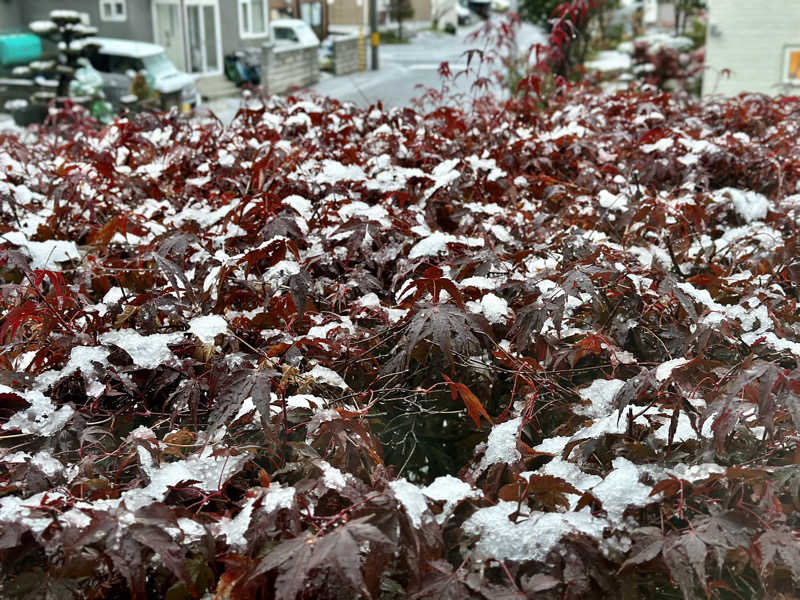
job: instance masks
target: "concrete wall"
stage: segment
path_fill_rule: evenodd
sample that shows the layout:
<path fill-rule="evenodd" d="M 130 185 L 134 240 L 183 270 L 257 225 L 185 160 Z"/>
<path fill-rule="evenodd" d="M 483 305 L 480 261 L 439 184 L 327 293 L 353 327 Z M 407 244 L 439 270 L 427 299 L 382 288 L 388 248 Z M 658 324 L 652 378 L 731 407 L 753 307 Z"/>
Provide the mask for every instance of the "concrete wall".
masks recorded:
<path fill-rule="evenodd" d="M 800 2 L 783 0 L 710 0 L 706 53 L 706 70 L 704 75 L 703 94 L 720 93 L 726 95 L 733 95 L 744 92 L 781 93 L 800 93 L 800 86 L 791 86 L 784 83 L 785 55 L 788 46 L 800 46 Z M 730 77 L 719 76 L 724 69 L 730 70 Z"/>
<path fill-rule="evenodd" d="M 359 70 L 359 45 L 358 36 L 335 36 L 333 43 L 333 73 L 336 75 L 342 75 L 352 73 Z M 364 52 L 367 53 L 367 48 L 368 40 L 364 39 Z"/>
<path fill-rule="evenodd" d="M 276 45 L 269 42 L 262 45 L 261 63 L 262 69 L 262 84 L 269 94 L 277 94 L 285 92 L 294 87 L 305 87 L 319 81 L 319 54 L 318 45 L 304 46 L 297 44 Z"/>

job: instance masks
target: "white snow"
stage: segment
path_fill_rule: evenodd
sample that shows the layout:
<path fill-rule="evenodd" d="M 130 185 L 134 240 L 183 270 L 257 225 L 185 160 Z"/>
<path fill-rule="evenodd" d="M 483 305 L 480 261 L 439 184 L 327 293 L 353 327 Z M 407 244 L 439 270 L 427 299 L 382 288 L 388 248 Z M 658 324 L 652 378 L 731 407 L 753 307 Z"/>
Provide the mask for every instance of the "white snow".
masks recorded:
<path fill-rule="evenodd" d="M 310 394 L 297 394 L 286 397 L 286 406 L 290 409 L 305 409 L 314 410 L 326 407 L 328 403 L 324 398 Z M 279 412 L 278 407 L 275 405 L 276 412 Z"/>
<path fill-rule="evenodd" d="M 687 364 L 689 360 L 685 358 L 676 358 L 661 364 L 656 368 L 655 375 L 656 381 L 660 383 L 666 380 L 670 377 L 673 370 L 683 365 Z"/>
<path fill-rule="evenodd" d="M 578 414 L 594 418 L 604 417 L 612 413 L 614 409 L 614 405 L 613 401 L 615 396 L 623 386 L 625 382 L 618 379 L 597 379 L 588 386 L 578 392 L 581 398 L 590 402 L 590 405 L 576 407 L 575 412 Z"/>
<path fill-rule="evenodd" d="M 612 71 L 624 71 L 629 69 L 632 64 L 632 60 L 629 54 L 614 50 L 598 51 L 597 58 L 586 63 L 587 68 L 603 72 Z"/>
<path fill-rule="evenodd" d="M 672 148 L 674 144 L 674 140 L 672 138 L 664 137 L 655 142 L 651 144 L 645 144 L 640 147 L 641 150 L 646 153 L 659 152 L 663 152 Z"/>
<path fill-rule="evenodd" d="M 206 229 L 216 224 L 231 212 L 239 204 L 231 202 L 222 206 L 215 210 L 210 210 L 208 206 L 201 204 L 185 208 L 173 216 L 166 217 L 164 221 L 165 225 L 179 226 L 187 222 L 192 221 L 196 222 L 201 228 Z"/>
<path fill-rule="evenodd" d="M 429 256 L 434 256 L 446 252 L 448 243 L 460 243 L 472 247 L 484 247 L 485 241 L 481 238 L 469 238 L 461 236 L 456 236 L 438 231 L 435 231 L 416 243 L 409 252 L 409 258 L 414 259 Z"/>
<path fill-rule="evenodd" d="M 697 288 L 689 281 L 677 284 L 679 288 L 696 301 L 706 306 L 711 311 L 700 318 L 701 323 L 715 326 L 720 324 L 724 319 L 738 320 L 741 324 L 744 331 L 740 338 L 747 344 L 752 346 L 757 340 L 779 351 L 786 350 L 800 357 L 800 343 L 779 337 L 772 331 L 773 323 L 766 306 L 762 304 L 759 299 L 754 297 L 744 300 L 742 304 L 727 306 L 720 304 L 713 300 L 708 290 Z"/>
<path fill-rule="evenodd" d="M 521 458 L 521 454 L 517 448 L 517 436 L 521 421 L 521 417 L 517 417 L 501 424 L 494 425 L 488 437 L 486 449 L 479 465 L 476 470 L 476 474 L 480 474 L 490 466 L 497 463 L 505 463 L 510 464 L 515 462 Z"/>
<path fill-rule="evenodd" d="M 600 500 L 611 524 L 619 524 L 626 509 L 631 506 L 636 507 L 643 506 L 658 499 L 650 496 L 651 487 L 639 482 L 640 474 L 639 467 L 625 458 L 619 457 L 612 461 L 613 470 L 606 475 L 602 482 L 591 488 L 592 494 Z"/>
<path fill-rule="evenodd" d="M 548 475 L 561 478 L 582 492 L 588 491 L 603 481 L 602 477 L 598 475 L 587 474 L 580 469 L 577 464 L 564 460 L 559 456 L 553 458 L 535 473 L 531 472 L 524 472 L 519 475 L 526 478 L 533 474 Z M 567 496 L 571 504 L 570 508 L 573 509 L 580 498 L 574 494 L 568 494 Z"/>
<path fill-rule="evenodd" d="M 223 334 L 227 332 L 227 322 L 222 316 L 214 314 L 192 318 L 189 322 L 189 332 L 193 334 L 205 344 L 213 343 L 217 335 Z"/>
<path fill-rule="evenodd" d="M 426 191 L 424 198 L 426 200 L 430 198 L 437 190 L 448 185 L 460 177 L 460 172 L 454 168 L 459 163 L 459 159 L 448 159 L 436 166 L 429 176 L 434 180 L 434 185 Z"/>
<path fill-rule="evenodd" d="M 488 171 L 487 180 L 491 182 L 506 176 L 506 172 L 498 167 L 495 159 L 480 158 L 477 156 L 473 155 L 466 158 L 465 160 L 470 167 L 477 173 L 484 171 Z"/>
<path fill-rule="evenodd" d="M 321 469 L 323 474 L 323 483 L 329 488 L 340 491 L 346 487 L 346 474 L 339 469 L 331 465 L 327 461 L 321 460 L 316 463 Z"/>
<path fill-rule="evenodd" d="M 165 362 L 169 362 L 173 357 L 172 351 L 168 348 L 168 344 L 174 344 L 184 339 L 184 334 L 179 332 L 164 334 L 153 334 L 145 336 L 131 329 L 121 329 L 104 333 L 99 339 L 103 344 L 114 344 L 126 351 L 131 357 L 136 365 L 140 367 L 153 369 Z"/>
<path fill-rule="evenodd" d="M 429 518 L 427 502 L 421 490 L 415 485 L 409 482 L 404 477 L 388 483 L 398 499 L 405 509 L 414 527 L 419 527 L 422 525 L 423 517 Z"/>
<path fill-rule="evenodd" d="M 245 534 L 249 528 L 255 503 L 262 494 L 249 492 L 244 504 L 238 514 L 234 518 L 224 517 L 215 525 L 215 529 L 221 534 L 225 536 L 228 545 L 233 549 L 244 549 L 247 545 Z"/>
<path fill-rule="evenodd" d="M 82 510 L 75 508 L 73 508 L 59 515 L 59 521 L 64 525 L 81 529 L 88 528 L 92 521 L 91 517 Z"/>
<path fill-rule="evenodd" d="M 280 483 L 272 482 L 268 488 L 257 488 L 249 490 L 245 501 L 239 513 L 234 518 L 226 517 L 221 518 L 219 522 L 214 524 L 211 528 L 216 534 L 224 536 L 229 546 L 235 550 L 244 548 L 248 545 L 244 534 L 249 530 L 256 503 L 261 500 L 261 510 L 270 513 L 283 508 L 291 508 L 294 504 L 294 500 L 296 492 L 294 487 L 281 487 Z M 197 538 L 201 537 L 206 531 L 202 528 L 198 531 L 196 527 L 193 533 Z M 186 519 L 191 523 L 197 525 L 196 521 Z"/>
<path fill-rule="evenodd" d="M 64 472 L 65 468 L 64 464 L 54 457 L 47 451 L 40 451 L 33 455 L 26 452 L 19 451 L 14 453 L 8 454 L 2 457 L 3 463 L 30 463 L 38 468 L 48 477 L 53 477 Z M 77 474 L 77 467 L 73 467 L 70 471 L 69 475 L 73 477 Z"/>
<path fill-rule="evenodd" d="M 355 328 L 350 318 L 345 316 L 346 317 L 340 317 L 340 320 L 331 321 L 323 325 L 316 325 L 311 327 L 306 335 L 309 338 L 318 338 L 325 339 L 332 331 L 339 330 L 343 330 L 351 333 L 355 331 Z"/>
<path fill-rule="evenodd" d="M 577 465 L 557 457 L 536 472 L 561 478 L 582 492 L 589 491 L 601 502 L 606 513 L 606 518 L 593 517 L 587 507 L 578 512 L 529 512 L 523 504 L 515 523 L 508 517 L 519 508 L 516 502 L 501 501 L 496 506 L 478 509 L 462 526 L 466 535 L 479 537 L 474 549 L 476 558 L 503 560 L 543 560 L 564 535 L 572 532 L 584 534 L 597 540 L 604 550 L 617 548 L 619 544 L 614 538 L 604 535 L 605 530 L 626 531 L 629 527 L 622 514 L 630 507 L 641 507 L 659 500 L 659 495 L 649 496 L 653 488 L 640 482 L 641 475 L 648 473 L 658 479 L 664 476 L 664 471 L 659 468 L 640 467 L 623 458 L 617 458 L 612 463 L 613 468 L 604 478 L 582 472 Z M 686 475 L 686 479 L 701 479 L 718 470 L 717 466 L 695 468 L 679 465 L 674 472 Z M 578 495 L 567 494 L 572 509 L 577 505 Z M 524 472 L 521 477 L 528 477 L 533 473 Z"/>
<path fill-rule="evenodd" d="M 628 204 L 627 197 L 623 194 L 613 194 L 607 190 L 600 190 L 597 196 L 597 200 L 601 207 L 612 210 L 623 211 L 628 208 Z"/>
<path fill-rule="evenodd" d="M 417 168 L 405 168 L 389 164 L 389 156 L 383 155 L 377 159 L 386 158 L 386 162 L 378 160 L 377 170 L 373 174 L 373 178 L 366 182 L 366 187 L 371 190 L 378 190 L 382 192 L 389 192 L 405 189 L 408 180 L 414 177 L 423 178 L 428 178 L 428 174 Z"/>
<path fill-rule="evenodd" d="M 227 168 L 229 168 L 233 166 L 235 162 L 235 156 L 224 149 L 219 151 L 217 161 L 220 166 Z"/>
<path fill-rule="evenodd" d="M 57 29 L 56 25 L 53 21 L 47 20 L 39 20 L 28 23 L 28 26 L 33 32 L 39 34 L 43 34 L 48 33 Z"/>
<path fill-rule="evenodd" d="M 466 498 L 480 498 L 483 494 L 478 490 L 473 489 L 470 484 L 451 475 L 439 476 L 430 484 L 421 490 L 424 495 L 431 500 L 444 503 L 441 512 L 435 515 L 436 521 L 441 525 L 448 519 L 459 502 Z"/>
<path fill-rule="evenodd" d="M 393 226 L 387 210 L 381 206 L 377 205 L 372 206 L 360 201 L 354 201 L 340 207 L 338 213 L 342 220 L 346 221 L 354 217 L 362 217 L 370 221 L 375 221 L 380 223 L 384 227 L 388 228 Z"/>
<path fill-rule="evenodd" d="M 147 486 L 126 491 L 122 494 L 121 499 L 130 511 L 134 511 L 155 502 L 162 501 L 169 491 L 170 486 L 175 486 L 182 482 L 193 482 L 186 485 L 199 488 L 206 492 L 217 491 L 234 475 L 239 471 L 251 457 L 246 453 L 236 455 L 221 451 L 208 444 L 200 453 L 191 455 L 185 459 L 161 465 L 154 464 L 152 454 L 139 444 L 137 450 L 141 467 L 150 481 Z"/>
<path fill-rule="evenodd" d="M 264 279 L 276 285 L 282 285 L 288 277 L 300 273 L 300 266 L 295 260 L 281 260 L 270 268 L 264 275 Z"/>
<path fill-rule="evenodd" d="M 337 161 L 329 160 L 323 160 L 321 170 L 315 178 L 316 183 L 321 184 L 334 184 L 344 180 L 357 181 L 363 181 L 366 177 L 364 171 L 359 165 L 344 165 Z"/>
<path fill-rule="evenodd" d="M 417 242 L 412 248 L 409 253 L 409 258 L 414 259 L 429 256 L 434 256 L 447 251 L 447 244 L 457 242 L 456 236 L 438 231 L 432 233 L 427 237 Z"/>
<path fill-rule="evenodd" d="M 298 195 L 290 195 L 283 199 L 282 203 L 292 208 L 302 217 L 307 220 L 312 218 L 314 210 L 313 204 L 308 200 Z"/>
<path fill-rule="evenodd" d="M 102 301 L 103 304 L 108 305 L 119 303 L 123 299 L 124 295 L 122 288 L 115 286 L 110 288 L 103 298 Z"/>
<path fill-rule="evenodd" d="M 75 411 L 69 405 L 55 406 L 48 397 L 38 390 L 30 390 L 21 395 L 31 405 L 27 408 L 19 411 L 12 415 L 0 429 L 9 430 L 19 430 L 23 433 L 37 434 L 45 437 L 53 435 L 62 429 L 73 415 Z M 12 394 L 17 392 L 6 387 Z"/>
<path fill-rule="evenodd" d="M 75 242 L 60 240 L 48 240 L 43 242 L 31 241 L 20 231 L 10 231 L 0 235 L 0 237 L 19 247 L 22 252 L 31 258 L 31 268 L 56 271 L 60 270 L 59 264 L 73 260 L 80 261 L 81 255 Z"/>
<path fill-rule="evenodd" d="M 90 375 L 94 370 L 93 363 L 97 362 L 103 365 L 108 365 L 107 358 L 109 350 L 101 346 L 75 346 L 70 352 L 70 358 L 64 367 L 60 370 L 53 370 L 47 371 L 38 376 L 36 381 L 37 385 L 41 390 L 53 384 L 60 379 L 73 373 L 79 370 L 86 376 Z"/>
<path fill-rule="evenodd" d="M 347 391 L 349 387 L 340 375 L 331 369 L 320 365 L 316 365 L 309 371 L 305 375 L 320 383 L 326 384 Z"/>
<path fill-rule="evenodd" d="M 543 141 L 547 141 L 559 139 L 563 137 L 573 135 L 577 137 L 583 137 L 590 130 L 574 121 L 571 121 L 565 126 L 558 127 L 550 131 L 540 134 L 539 139 Z"/>
<path fill-rule="evenodd" d="M 716 201 L 721 202 L 729 201 L 733 206 L 736 213 L 747 223 L 765 219 L 769 209 L 769 203 L 766 197 L 759 193 L 747 190 L 740 190 L 728 187 L 721 189 L 714 193 L 714 197 Z"/>
<path fill-rule="evenodd" d="M 296 489 L 292 486 L 282 487 L 280 483 L 273 482 L 268 489 L 262 505 L 263 509 L 268 512 L 273 512 L 280 509 L 287 508 L 292 508 L 294 504 L 296 493 Z"/>
<path fill-rule="evenodd" d="M 26 499 L 15 496 L 7 496 L 0 498 L 0 523 L 5 522 L 21 523 L 29 527 L 32 533 L 38 536 L 52 523 L 52 518 L 48 516 L 44 517 L 35 517 L 31 515 L 42 505 L 42 502 L 46 500 L 51 503 L 60 500 L 65 500 L 66 496 L 59 491 L 48 490 L 34 495 Z"/>
<path fill-rule="evenodd" d="M 593 517 L 588 512 L 545 513 L 537 511 L 527 511 L 523 505 L 523 514 L 514 522 L 509 517 L 519 508 L 516 502 L 501 501 L 496 505 L 478 510 L 463 523 L 462 528 L 466 537 L 478 537 L 472 555 L 479 560 L 504 560 L 521 561 L 532 560 L 543 561 L 565 534 L 572 533 L 581 533 L 598 540 L 603 540 L 603 531 L 607 524 L 605 520 Z"/>
<path fill-rule="evenodd" d="M 458 286 L 462 289 L 469 287 L 475 287 L 482 290 L 495 290 L 498 286 L 498 281 L 489 277 L 479 276 L 471 276 L 458 282 Z"/>
<path fill-rule="evenodd" d="M 498 296 L 490 292 L 485 295 L 481 298 L 480 305 L 482 313 L 490 323 L 505 323 L 506 320 L 510 313 L 508 303 L 505 299 Z"/>

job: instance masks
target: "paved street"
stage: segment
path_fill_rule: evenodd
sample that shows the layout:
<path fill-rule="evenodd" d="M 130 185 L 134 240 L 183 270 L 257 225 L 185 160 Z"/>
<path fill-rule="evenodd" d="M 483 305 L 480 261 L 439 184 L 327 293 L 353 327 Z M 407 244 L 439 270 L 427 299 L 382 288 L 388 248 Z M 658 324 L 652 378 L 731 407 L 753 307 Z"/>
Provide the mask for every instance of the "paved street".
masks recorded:
<path fill-rule="evenodd" d="M 326 78 L 312 87 L 316 92 L 345 101 L 351 101 L 363 107 L 382 101 L 385 107 L 404 106 L 422 94 L 419 86 L 438 89 L 441 85 L 438 70 L 441 62 L 447 61 L 453 74 L 466 68 L 466 51 L 476 48 L 483 48 L 484 41 L 467 39 L 470 33 L 481 26 L 475 25 L 467 28 L 461 28 L 456 36 L 424 31 L 417 34 L 409 44 L 385 45 L 380 48 L 379 70 L 362 72 L 347 76 Z M 520 48 L 526 48 L 537 42 L 544 42 L 545 38 L 540 29 L 526 23 L 520 32 Z M 459 90 L 468 91 L 473 80 L 459 77 Z M 471 67 L 475 69 L 477 61 L 473 60 Z M 485 66 L 479 75 L 486 75 Z"/>
<path fill-rule="evenodd" d="M 338 77 L 327 75 L 310 89 L 318 93 L 365 107 L 381 101 L 385 107 L 405 106 L 422 94 L 421 86 L 439 89 L 441 81 L 438 72 L 440 62 L 448 61 L 452 73 L 460 72 L 466 65 L 465 51 L 475 48 L 483 48 L 483 40 L 468 40 L 469 34 L 481 26 L 477 24 L 461 28 L 456 36 L 425 31 L 419 32 L 408 44 L 386 45 L 380 47 L 379 70 L 362 72 Z M 227 98 L 210 102 L 207 106 L 217 114 L 224 123 L 230 122 L 237 109 L 239 102 L 238 98 Z M 531 44 L 545 42 L 545 37 L 540 28 L 524 23 L 518 35 L 520 49 L 527 49 Z M 468 91 L 474 78 L 474 74 L 471 79 L 459 76 L 458 83 L 460 91 Z M 487 75 L 486 67 L 482 67 L 480 76 Z M 472 71 L 477 66 L 473 60 Z"/>

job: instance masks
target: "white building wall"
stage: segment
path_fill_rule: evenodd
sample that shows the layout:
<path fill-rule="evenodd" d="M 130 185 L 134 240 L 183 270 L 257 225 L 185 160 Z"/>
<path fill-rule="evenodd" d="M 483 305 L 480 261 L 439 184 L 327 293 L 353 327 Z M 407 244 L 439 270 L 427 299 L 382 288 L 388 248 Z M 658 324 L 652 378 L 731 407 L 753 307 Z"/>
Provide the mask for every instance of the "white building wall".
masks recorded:
<path fill-rule="evenodd" d="M 456 0 L 431 0 L 431 18 L 437 20 L 439 29 L 443 29 L 446 24 L 452 24 L 453 26 L 457 26 Z"/>
<path fill-rule="evenodd" d="M 800 0 L 708 0 L 709 16 L 706 49 L 706 69 L 703 82 L 703 95 L 717 93 L 727 95 L 734 95 L 744 92 L 760 92 L 769 94 L 800 93 L 800 88 L 784 84 L 784 72 L 787 68 L 785 57 L 787 49 L 792 46 L 800 47 Z M 727 77 L 720 74 L 727 69 L 731 75 Z"/>
<path fill-rule="evenodd" d="M 644 0 L 643 5 L 643 20 L 645 24 L 652 25 L 658 22 L 659 11 L 658 0 Z"/>

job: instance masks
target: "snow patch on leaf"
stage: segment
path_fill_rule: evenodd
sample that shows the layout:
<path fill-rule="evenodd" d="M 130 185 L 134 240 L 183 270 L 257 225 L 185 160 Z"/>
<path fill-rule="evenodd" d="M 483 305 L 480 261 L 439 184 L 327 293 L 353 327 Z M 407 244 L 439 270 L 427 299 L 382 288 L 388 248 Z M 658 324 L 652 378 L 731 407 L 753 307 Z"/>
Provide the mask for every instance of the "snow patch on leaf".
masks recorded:
<path fill-rule="evenodd" d="M 479 560 L 543 561 L 565 535 L 572 533 L 580 533 L 601 541 L 607 522 L 586 512 L 550 513 L 535 511 L 512 520 L 511 516 L 519 509 L 516 502 L 501 501 L 495 506 L 479 509 L 465 521 L 462 527 L 466 536 L 478 538 L 473 549 L 473 556 Z"/>
<path fill-rule="evenodd" d="M 423 493 L 417 486 L 409 482 L 404 478 L 400 478 L 389 483 L 389 485 L 398 499 L 405 509 L 414 527 L 421 527 L 423 523 L 423 518 L 429 518 L 427 502 Z"/>
<path fill-rule="evenodd" d="M 226 333 L 228 329 L 226 320 L 222 316 L 214 314 L 197 317 L 189 321 L 189 332 L 193 334 L 205 344 L 213 343 L 217 335 Z"/>
<path fill-rule="evenodd" d="M 60 271 L 60 264 L 72 261 L 80 261 L 82 257 L 75 242 L 62 240 L 31 241 L 20 231 L 10 231 L 0 235 L 2 239 L 19 247 L 22 252 L 31 258 L 31 269 L 38 269 Z"/>
<path fill-rule="evenodd" d="M 480 474 L 493 464 L 501 463 L 512 464 L 521 458 L 521 454 L 517 448 L 517 443 L 518 431 L 521 424 L 521 416 L 500 424 L 494 425 L 489 435 L 487 442 L 487 446 L 481 461 L 476 470 L 476 474 Z"/>
<path fill-rule="evenodd" d="M 161 363 L 169 362 L 174 356 L 168 345 L 177 343 L 184 338 L 184 333 L 153 334 L 144 336 L 130 328 L 108 332 L 100 336 L 100 341 L 106 344 L 114 344 L 126 351 L 131 357 L 136 365 L 140 367 L 153 369 L 158 367 Z"/>

